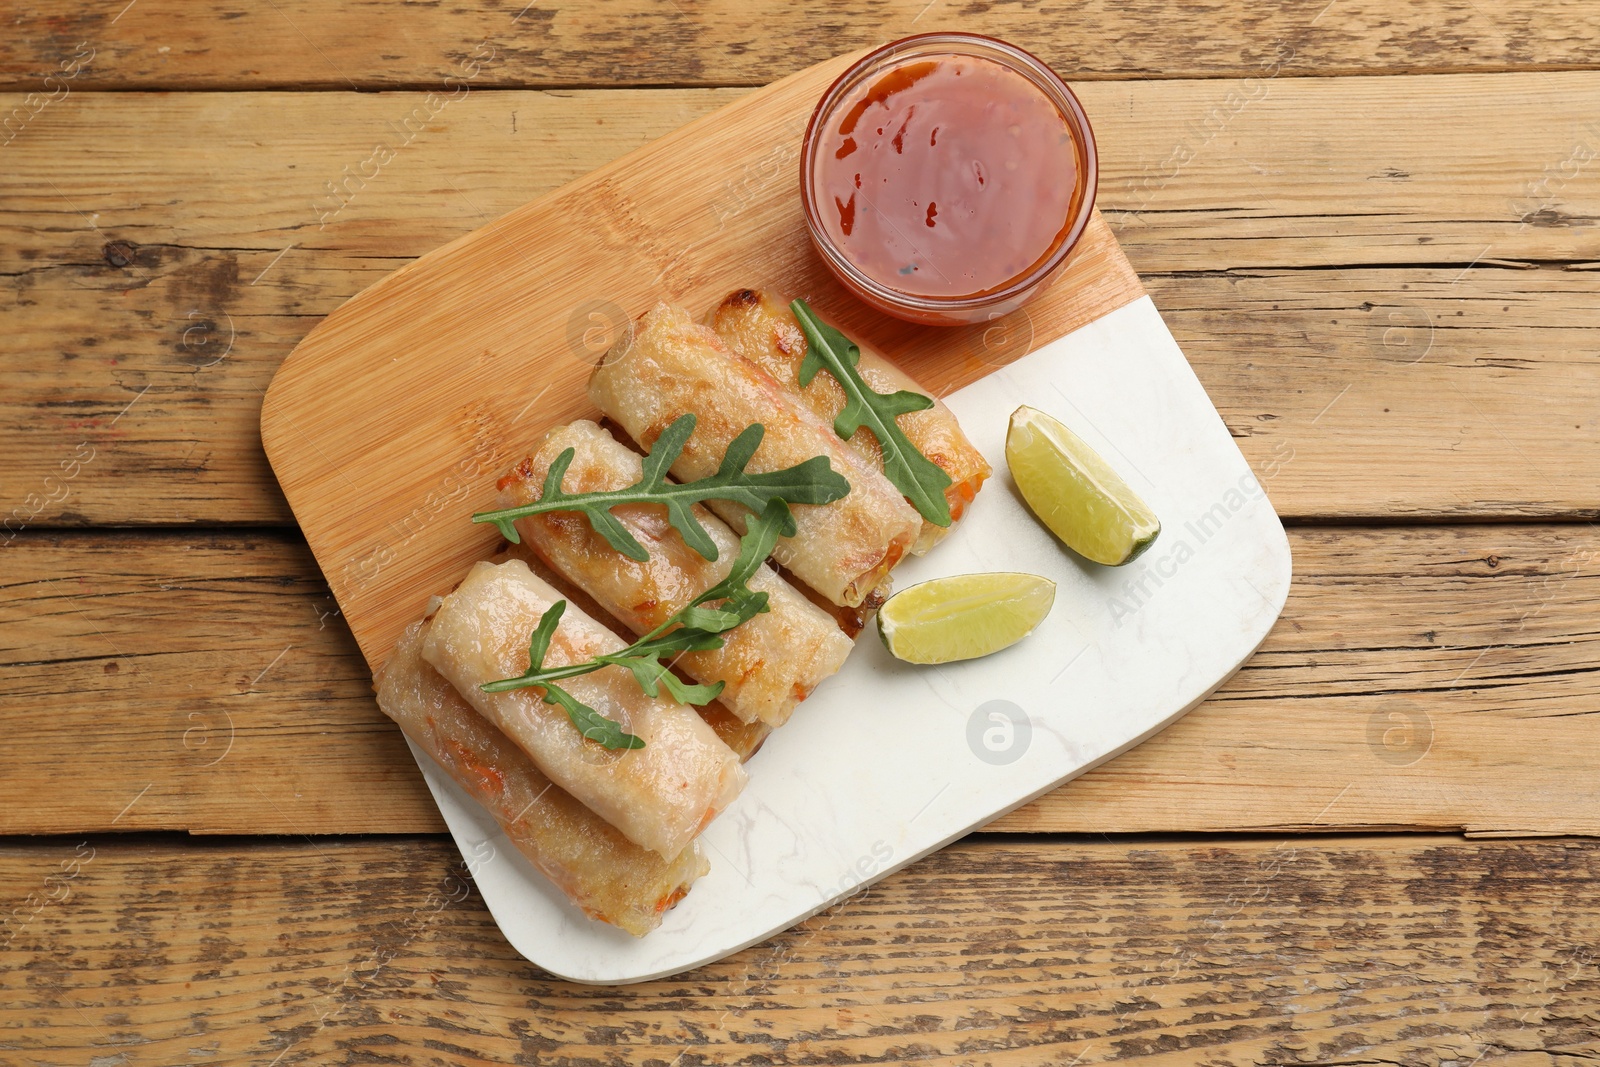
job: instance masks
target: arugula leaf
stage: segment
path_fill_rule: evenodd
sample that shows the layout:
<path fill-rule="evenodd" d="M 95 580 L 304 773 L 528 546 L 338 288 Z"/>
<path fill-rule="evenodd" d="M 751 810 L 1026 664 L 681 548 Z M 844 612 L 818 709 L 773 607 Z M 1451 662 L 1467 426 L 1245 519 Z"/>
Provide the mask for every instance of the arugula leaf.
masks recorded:
<path fill-rule="evenodd" d="M 529 653 L 530 670 L 541 668 L 554 634 L 566 607 L 565 600 L 556 603 L 542 615 L 540 621 L 531 635 Z"/>
<path fill-rule="evenodd" d="M 609 750 L 627 749 L 639 749 L 645 747 L 645 742 L 640 738 L 624 731 L 619 724 L 578 700 L 565 690 L 552 684 L 543 684 L 545 702 L 561 706 L 585 739 L 596 741 Z"/>
<path fill-rule="evenodd" d="M 667 664 L 652 658 L 642 657 L 623 660 L 618 664 L 627 667 L 646 694 L 653 698 L 658 696 L 658 686 L 664 686 L 672 697 L 681 703 L 703 705 L 715 700 L 723 689 L 723 683 L 719 682 L 709 686 L 684 682 L 675 675 Z"/>
<path fill-rule="evenodd" d="M 557 602 L 544 612 L 530 638 L 529 669 L 524 675 L 487 684 L 480 687 L 484 692 L 497 693 L 536 685 L 543 690 L 543 701 L 561 707 L 584 738 L 600 742 L 607 750 L 644 748 L 645 742 L 636 736 L 623 731 L 620 725 L 577 699 L 564 689 L 554 684 L 556 679 L 577 676 L 595 668 L 573 670 L 587 665 L 574 665 L 563 668 L 544 669 L 543 662 L 558 624 L 568 604 L 563 600 Z"/>
<path fill-rule="evenodd" d="M 562 480 L 576 453 L 571 447 L 563 451 L 550 466 L 537 502 L 473 515 L 473 523 L 492 522 L 511 543 L 521 543 L 513 521 L 520 517 L 555 511 L 579 511 L 587 516 L 593 529 L 615 549 L 634 561 L 647 561 L 649 553 L 609 509 L 626 503 L 651 503 L 665 506 L 669 522 L 695 551 L 708 560 L 718 559 L 717 547 L 692 511 L 692 505 L 713 499 L 732 501 L 759 513 L 773 500 L 807 504 L 826 504 L 845 496 L 851 488 L 844 476 L 832 470 L 828 457 L 817 456 L 784 470 L 751 474 L 745 470 L 766 432 L 762 423 L 751 424 L 730 442 L 716 473 L 706 478 L 678 484 L 667 482 L 667 474 L 692 434 L 697 420 L 693 413 L 683 414 L 662 432 L 644 459 L 640 482 L 620 490 L 569 494 L 560 489 Z M 791 536 L 796 532 L 791 516 L 781 534 Z"/>
<path fill-rule="evenodd" d="M 759 515 L 747 521 L 745 534 L 741 538 L 739 555 L 725 578 L 692 601 L 685 611 L 713 600 L 739 601 L 745 597 L 760 599 L 762 605 L 751 611 L 746 618 L 765 610 L 766 594 L 753 592 L 746 585 L 773 551 L 780 536 L 791 536 L 792 522 L 787 506 L 780 499 L 769 503 Z"/>
<path fill-rule="evenodd" d="M 885 475 L 927 521 L 946 528 L 952 521 L 944 491 L 951 483 L 951 477 L 916 448 L 895 421 L 899 415 L 933 407 L 933 398 L 906 389 L 889 394 L 875 392 L 863 379 L 858 368 L 860 348 L 839 331 L 818 319 L 803 299 L 794 301 L 789 305 L 808 341 L 807 352 L 797 373 L 800 387 L 808 386 L 818 371 L 825 368 L 840 383 L 847 401 L 834 421 L 836 435 L 847 441 L 865 424 L 880 441 Z"/>
<path fill-rule="evenodd" d="M 680 703 L 703 705 L 717 698 L 725 686 L 720 681 L 708 686 L 683 682 L 671 671 L 671 660 L 684 653 L 721 648 L 725 641 L 721 635 L 769 609 L 768 594 L 749 589 L 747 584 L 768 557 L 785 529 L 793 529 L 793 518 L 784 500 L 775 498 L 767 502 L 760 514 L 749 519 L 739 553 L 727 576 L 680 609 L 659 626 L 621 650 L 565 667 L 544 668 L 543 661 L 567 602 L 559 601 L 545 611 L 530 638 L 529 669 L 522 675 L 481 685 L 484 692 L 496 693 L 531 687 L 543 688 L 545 702 L 561 706 L 582 735 L 611 749 L 645 747 L 642 741 L 553 683 L 613 666 L 627 668 L 645 693 L 655 699 L 663 687 Z"/>

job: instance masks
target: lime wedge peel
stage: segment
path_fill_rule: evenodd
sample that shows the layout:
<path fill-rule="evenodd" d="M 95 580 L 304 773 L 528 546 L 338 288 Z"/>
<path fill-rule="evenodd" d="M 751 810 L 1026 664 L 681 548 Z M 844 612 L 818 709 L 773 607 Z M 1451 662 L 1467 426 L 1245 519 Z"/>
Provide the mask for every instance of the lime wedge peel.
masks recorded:
<path fill-rule="evenodd" d="M 921 664 L 940 664 L 986 656 L 1014 644 L 1030 634 L 1048 614 L 1055 598 L 1055 583 L 1041 576 L 1015 572 L 991 572 L 952 576 L 918 583 L 892 595 L 876 615 L 879 635 L 890 654 L 903 661 Z"/>
<path fill-rule="evenodd" d="M 1161 529 L 1157 516 L 1096 451 L 1057 419 L 1025 404 L 1012 414 L 1006 441 L 1006 458 L 1015 483 L 1033 513 L 1067 546 L 1090 561 L 1110 566 L 1128 564 L 1153 543 Z"/>

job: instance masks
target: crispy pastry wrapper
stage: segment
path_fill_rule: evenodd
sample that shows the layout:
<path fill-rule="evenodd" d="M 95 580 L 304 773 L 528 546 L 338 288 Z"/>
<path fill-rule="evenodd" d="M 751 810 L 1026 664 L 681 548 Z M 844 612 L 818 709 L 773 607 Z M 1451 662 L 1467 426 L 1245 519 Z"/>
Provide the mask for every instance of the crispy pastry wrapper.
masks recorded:
<path fill-rule="evenodd" d="M 921 517 L 887 479 L 840 439 L 827 424 L 758 366 L 733 354 L 711 328 L 695 323 L 684 309 L 663 304 L 641 318 L 630 335 L 612 349 L 590 377 L 589 394 L 597 406 L 645 449 L 677 418 L 692 411 L 698 418 L 696 429 L 671 472 L 682 481 L 714 474 L 729 443 L 750 424 L 761 423 L 767 432 L 747 469 L 756 472 L 784 469 L 822 454 L 851 484 L 850 494 L 828 505 L 795 505 L 796 537 L 780 539 L 773 557 L 795 576 L 838 605 L 856 606 L 879 585 L 921 534 Z M 716 501 L 711 508 L 738 532 L 744 532 L 745 508 Z"/>
<path fill-rule="evenodd" d="M 525 541 L 519 545 L 508 545 L 504 551 L 491 558 L 491 562 L 498 563 L 514 558 L 526 563 L 534 575 L 547 582 L 571 603 L 596 620 L 607 625 L 620 635 L 624 631 L 590 595 L 551 568 Z M 719 739 L 738 755 L 742 763 L 749 760 L 762 746 L 772 730 L 771 726 L 760 721 L 744 722 L 724 707 L 719 700 L 696 709 L 702 719 L 708 724 Z M 857 609 L 838 609 L 813 593 L 805 593 L 814 605 L 830 614 L 853 612 Z M 846 620 L 836 619 L 842 630 L 846 628 Z"/>
<path fill-rule="evenodd" d="M 741 762 L 748 761 L 763 745 L 773 729 L 772 725 L 759 721 L 745 723 L 717 701 L 698 709 L 700 715 L 716 734 L 739 758 Z"/>
<path fill-rule="evenodd" d="M 843 391 L 831 374 L 821 371 L 803 389 L 799 383 L 799 369 L 807 353 L 807 341 L 785 298 L 771 292 L 740 288 L 727 296 L 712 313 L 710 325 L 733 352 L 761 368 L 829 426 L 847 402 Z M 922 554 L 943 538 L 961 517 L 992 471 L 989 463 L 967 438 L 952 411 L 935 397 L 934 407 L 900 416 L 897 423 L 914 446 L 952 478 L 945 492 L 953 520 L 949 528 L 924 521 L 912 552 Z M 867 384 L 880 394 L 905 390 L 933 395 L 880 354 L 862 345 L 858 368 Z M 867 463 L 882 470 L 881 445 L 871 430 L 862 427 L 847 442 Z"/>
<path fill-rule="evenodd" d="M 555 786 L 516 745 L 477 712 L 420 656 L 426 622 L 411 625 L 375 679 L 380 708 L 459 785 L 494 817 L 515 847 L 589 917 L 612 924 L 638 937 L 649 933 L 710 867 L 698 842 L 683 850 L 671 861 L 638 846 L 559 787 Z"/>
<path fill-rule="evenodd" d="M 555 512 L 523 517 L 515 522 L 520 536 L 550 567 L 638 635 L 653 630 L 697 596 L 726 577 L 740 551 L 737 535 L 710 512 L 697 506 L 693 511 L 717 547 L 717 560 L 707 560 L 687 544 L 667 520 L 663 505 L 631 504 L 610 509 L 649 553 L 647 561 L 634 561 L 611 547 L 580 512 Z M 749 582 L 750 589 L 767 593 L 769 609 L 727 633 L 722 648 L 683 654 L 674 664 L 701 684 L 725 683 L 720 700 L 739 720 L 780 726 L 819 683 L 839 669 L 854 646 L 835 621 L 765 565 Z M 561 485 L 569 493 L 612 491 L 636 484 L 642 476 L 642 457 L 592 421 L 582 420 L 550 430 L 535 451 L 499 482 L 501 508 L 536 502 L 551 464 L 568 448 L 575 453 Z"/>
<path fill-rule="evenodd" d="M 644 748 L 609 750 L 583 737 L 560 707 L 544 702 L 542 689 L 528 688 L 490 694 L 479 686 L 526 672 L 530 637 L 544 612 L 564 597 L 517 559 L 498 564 L 479 562 L 452 594 L 443 598 L 422 643 L 422 656 L 479 712 L 528 754 L 541 772 L 637 844 L 672 860 L 739 792 L 747 781 L 738 757 L 692 709 L 665 696 L 649 697 L 627 669 L 614 665 L 559 683 L 574 697 L 645 741 Z M 547 652 L 545 666 L 565 666 L 622 649 L 624 641 L 569 602 Z"/>

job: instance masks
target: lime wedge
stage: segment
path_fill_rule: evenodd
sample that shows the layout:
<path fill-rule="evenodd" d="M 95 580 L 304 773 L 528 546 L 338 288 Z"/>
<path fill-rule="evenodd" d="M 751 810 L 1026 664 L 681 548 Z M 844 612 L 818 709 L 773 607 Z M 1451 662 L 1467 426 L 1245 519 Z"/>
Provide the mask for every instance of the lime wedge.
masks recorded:
<path fill-rule="evenodd" d="M 920 583 L 892 595 L 879 610 L 877 621 L 880 637 L 891 654 L 902 661 L 924 664 L 939 664 L 985 656 L 1012 645 L 1032 632 L 1050 611 L 1055 596 L 1055 583 L 1037 575 L 1011 572 L 994 572 L 953 576 Z"/>
<path fill-rule="evenodd" d="M 1011 416 L 1006 443 L 1006 457 L 1013 478 L 1025 501 L 1044 525 L 1073 550 L 1093 562 L 1113 566 L 1125 565 L 1150 546 L 1161 530 L 1157 517 L 1100 455 L 1057 419 L 1030 406 L 1021 406 Z"/>

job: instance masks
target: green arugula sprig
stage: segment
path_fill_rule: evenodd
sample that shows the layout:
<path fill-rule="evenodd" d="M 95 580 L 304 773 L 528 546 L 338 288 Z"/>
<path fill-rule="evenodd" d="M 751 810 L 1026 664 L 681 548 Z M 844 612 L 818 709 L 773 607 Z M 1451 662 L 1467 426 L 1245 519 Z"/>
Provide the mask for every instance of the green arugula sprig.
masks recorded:
<path fill-rule="evenodd" d="M 529 671 L 518 678 L 502 680 L 480 686 L 484 692 L 497 693 L 537 684 L 543 691 L 543 701 L 561 707 L 584 738 L 598 742 L 607 749 L 633 749 L 645 747 L 643 739 L 622 730 L 620 724 L 606 717 L 555 683 L 560 680 L 589 673 L 604 665 L 594 661 L 553 668 L 543 668 L 543 662 L 557 626 L 568 604 L 563 600 L 555 603 L 543 614 L 530 639 Z"/>
<path fill-rule="evenodd" d="M 807 339 L 807 352 L 797 373 L 800 387 L 808 386 L 819 370 L 826 368 L 843 389 L 847 401 L 835 419 L 834 428 L 840 438 L 848 440 L 865 424 L 880 441 L 885 475 L 927 521 L 945 528 L 952 522 L 945 490 L 951 483 L 951 477 L 916 448 L 895 422 L 898 415 L 933 407 L 933 398 L 906 389 L 889 394 L 875 392 L 863 379 L 858 368 L 860 348 L 838 330 L 820 320 L 803 300 L 795 300 L 789 305 Z"/>
<path fill-rule="evenodd" d="M 785 501 L 775 498 L 768 501 L 759 515 L 749 519 L 738 556 L 727 576 L 628 647 L 576 664 L 546 668 L 543 662 L 567 601 L 558 601 L 543 614 L 530 639 L 528 670 L 522 675 L 481 685 L 483 692 L 498 693 L 529 687 L 542 688 L 544 702 L 560 706 L 583 736 L 610 749 L 644 748 L 645 743 L 555 683 L 615 665 L 629 670 L 647 695 L 657 697 L 663 687 L 679 702 L 704 706 L 721 694 L 723 682 L 707 685 L 685 683 L 671 671 L 670 662 L 682 653 L 722 648 L 724 633 L 769 609 L 767 593 L 750 590 L 747 584 L 773 550 L 784 529 L 793 529 L 793 520 Z"/>
<path fill-rule="evenodd" d="M 784 470 L 753 474 L 744 471 L 766 432 L 762 423 L 750 424 L 730 443 L 715 474 L 699 480 L 675 484 L 667 481 L 667 473 L 695 429 L 696 415 L 687 412 L 661 433 L 645 458 L 640 481 L 620 490 L 567 494 L 560 484 L 576 453 L 572 447 L 565 450 L 551 463 L 537 502 L 473 515 L 473 523 L 493 522 L 512 544 L 521 543 L 513 521 L 520 517 L 555 511 L 576 511 L 585 514 L 593 527 L 613 548 L 639 563 L 648 559 L 648 552 L 610 509 L 622 504 L 651 503 L 666 506 L 668 521 L 694 550 L 708 560 L 718 559 L 717 547 L 692 511 L 692 505 L 711 499 L 733 501 L 759 513 L 774 499 L 803 504 L 827 504 L 844 496 L 851 490 L 846 478 L 832 469 L 827 457 L 817 456 Z M 781 534 L 790 537 L 796 532 L 791 516 Z"/>

